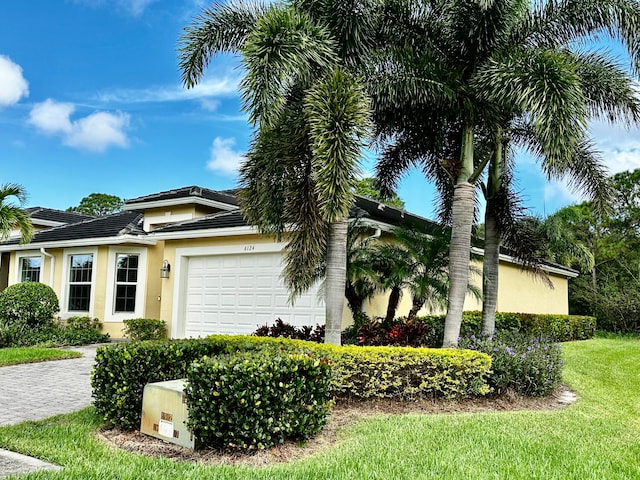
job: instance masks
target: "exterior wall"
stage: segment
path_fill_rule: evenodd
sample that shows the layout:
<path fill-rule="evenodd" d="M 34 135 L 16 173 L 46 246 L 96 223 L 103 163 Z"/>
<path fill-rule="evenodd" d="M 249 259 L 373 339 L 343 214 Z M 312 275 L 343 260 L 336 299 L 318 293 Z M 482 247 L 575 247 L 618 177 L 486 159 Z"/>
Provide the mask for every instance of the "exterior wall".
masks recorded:
<path fill-rule="evenodd" d="M 553 284 L 553 288 L 549 287 L 543 280 L 523 271 L 519 266 L 511 264 L 501 264 L 499 274 L 499 288 L 497 304 L 497 310 L 503 312 L 541 313 L 556 314 L 568 314 L 568 278 L 550 273 L 549 278 Z"/>
<path fill-rule="evenodd" d="M 548 274 L 553 285 L 552 289 L 543 280 L 523 270 L 520 266 L 505 262 L 500 262 L 499 271 L 499 287 L 497 305 L 497 312 L 568 314 L 568 279 L 564 276 Z M 385 292 L 364 303 L 364 311 L 371 317 L 380 317 L 385 316 L 389 294 Z M 411 292 L 404 291 L 395 316 L 406 316 L 411 308 Z M 464 307 L 465 311 L 475 311 L 482 310 L 482 302 L 469 293 L 466 298 Z M 434 309 L 423 308 L 418 315 L 446 314 L 446 308 Z M 472 274 L 471 281 L 481 287 L 481 276 Z"/>
<path fill-rule="evenodd" d="M 45 250 L 51 257 L 44 255 L 38 250 L 11 252 L 9 266 L 8 285 L 19 283 L 19 259 L 25 256 L 41 256 L 42 260 L 40 276 L 40 282 L 52 287 L 60 301 L 60 318 L 78 315 L 87 315 L 99 319 L 103 324 L 103 332 L 109 333 L 113 338 L 122 338 L 123 318 L 145 317 L 150 318 L 160 318 L 161 290 L 160 268 L 163 260 L 163 241 L 155 246 L 125 245 L 92 247 L 88 249 L 62 248 Z M 139 265 L 139 274 L 144 280 L 144 284 L 142 297 L 144 305 L 139 312 L 128 314 L 118 314 L 118 319 L 112 312 L 112 297 L 114 293 L 114 281 L 109 276 L 109 270 L 113 271 L 114 252 L 121 253 L 128 250 L 141 253 L 146 251 L 146 262 Z M 86 251 L 94 252 L 92 298 L 89 312 L 68 312 L 66 303 L 68 267 L 66 257 L 73 251 Z"/>

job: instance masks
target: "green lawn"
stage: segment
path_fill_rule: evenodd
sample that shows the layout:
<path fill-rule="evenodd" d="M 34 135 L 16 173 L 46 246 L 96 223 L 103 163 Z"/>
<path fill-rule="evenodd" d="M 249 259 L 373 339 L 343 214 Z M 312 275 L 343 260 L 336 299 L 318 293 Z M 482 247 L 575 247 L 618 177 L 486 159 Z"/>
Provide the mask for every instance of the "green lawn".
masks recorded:
<path fill-rule="evenodd" d="M 267 468 L 230 467 L 208 467 L 147 458 L 134 454 L 116 451 L 95 441 L 91 433 L 101 424 L 91 409 L 39 422 L 28 422 L 17 426 L 0 428 L 0 446 L 36 456 L 66 466 L 61 473 L 50 472 L 24 477 L 43 479 L 146 479 L 169 478 L 192 479 L 359 479 L 577 479 L 640 479 L 640 341 L 631 339 L 598 339 L 565 345 L 566 380 L 577 392 L 580 398 L 574 406 L 557 411 L 440 415 L 383 416 L 365 421 L 343 432 L 339 444 L 313 457 L 287 465 Z"/>
<path fill-rule="evenodd" d="M 73 351 L 47 348 L 27 347 L 23 348 L 4 348 L 0 349 L 0 367 L 19 364 L 40 362 L 50 360 L 56 360 L 81 357 L 81 353 Z"/>

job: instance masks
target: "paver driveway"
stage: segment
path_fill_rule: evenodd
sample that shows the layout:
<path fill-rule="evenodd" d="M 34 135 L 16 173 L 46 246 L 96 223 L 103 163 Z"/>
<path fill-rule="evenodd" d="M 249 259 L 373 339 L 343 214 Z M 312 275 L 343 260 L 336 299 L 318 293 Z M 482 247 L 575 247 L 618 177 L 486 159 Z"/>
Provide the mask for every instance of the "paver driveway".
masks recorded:
<path fill-rule="evenodd" d="M 72 348 L 83 353 L 83 357 L 75 359 L 69 359 L 11 366 L 0 367 L 0 426 L 13 424 L 28 420 L 35 420 L 42 419 L 61 413 L 67 413 L 79 410 L 90 405 L 92 401 L 90 381 L 90 373 L 94 362 L 96 346 L 92 346 Z"/>

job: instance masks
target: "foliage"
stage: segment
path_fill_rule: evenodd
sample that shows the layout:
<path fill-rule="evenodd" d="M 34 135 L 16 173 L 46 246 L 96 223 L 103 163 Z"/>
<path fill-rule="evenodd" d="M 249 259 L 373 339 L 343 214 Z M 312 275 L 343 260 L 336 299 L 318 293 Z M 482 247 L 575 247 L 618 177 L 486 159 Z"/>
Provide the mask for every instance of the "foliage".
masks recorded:
<path fill-rule="evenodd" d="M 356 331 L 349 334 L 356 339 L 354 343 L 362 345 L 396 345 L 434 347 L 441 344 L 444 332 L 445 315 L 432 315 L 418 317 L 413 320 L 401 318 L 388 322 L 383 319 L 367 319 L 361 322 Z M 496 330 L 500 332 L 511 332 L 516 331 L 529 336 L 546 337 L 559 342 L 588 339 L 594 336 L 596 328 L 596 321 L 595 317 L 577 315 L 541 314 L 496 312 Z M 461 337 L 468 337 L 472 335 L 479 336 L 483 334 L 482 312 L 464 312 L 461 328 Z"/>
<path fill-rule="evenodd" d="M 39 327 L 49 325 L 53 322 L 54 315 L 59 312 L 59 304 L 57 296 L 52 288 L 44 284 L 37 282 L 24 282 L 12 285 L 0 292 L 0 323 L 6 326 L 19 325 L 24 325 L 30 327 Z"/>
<path fill-rule="evenodd" d="M 484 394 L 487 390 L 485 378 L 490 368 L 490 358 L 482 353 L 461 350 L 379 347 L 335 346 L 281 338 L 218 335 L 200 339 L 178 340 L 116 344 L 98 348 L 91 380 L 95 407 L 106 423 L 128 429 L 139 428 L 143 390 L 146 383 L 186 377 L 189 365 L 205 356 L 213 358 L 232 353 L 257 351 L 268 352 L 267 357 L 279 353 L 296 353 L 329 359 L 332 369 L 331 387 L 333 394 L 340 397 L 359 398 L 389 397 L 405 398 L 441 396 L 458 397 Z"/>
<path fill-rule="evenodd" d="M 267 356 L 257 352 L 247 352 L 216 358 L 204 358 L 191 364 L 188 370 L 185 394 L 189 412 L 188 426 L 202 445 L 217 448 L 264 449 L 282 443 L 286 440 L 304 440 L 319 431 L 326 422 L 331 399 L 330 370 L 328 361 L 297 353 L 276 353 Z"/>
<path fill-rule="evenodd" d="M 394 192 L 389 192 L 383 193 L 380 188 L 375 179 L 371 177 L 365 177 L 356 182 L 355 187 L 355 193 L 362 196 L 384 203 L 387 205 L 400 209 L 405 209 L 405 202 Z"/>
<path fill-rule="evenodd" d="M 162 320 L 145 318 L 139 318 L 135 319 L 127 319 L 123 321 L 124 325 L 123 333 L 133 341 L 158 340 L 165 339 L 167 336 L 166 322 Z"/>
<path fill-rule="evenodd" d="M 7 239 L 13 229 L 18 229 L 21 236 L 20 243 L 27 243 L 31 241 L 34 231 L 30 216 L 27 211 L 20 207 L 26 202 L 27 197 L 26 192 L 23 187 L 17 184 L 2 184 L 0 187 L 0 241 Z M 6 201 L 11 197 L 15 197 L 18 201 L 17 205 Z"/>
<path fill-rule="evenodd" d="M 598 328 L 614 332 L 640 332 L 640 230 L 640 194 L 637 185 L 640 181 L 640 169 L 619 173 L 611 177 L 614 198 L 612 212 L 601 213 L 591 201 L 564 208 L 539 223 L 545 242 L 544 247 L 552 259 L 582 272 L 579 277 L 570 281 L 569 290 L 570 312 L 579 314 L 595 316 L 598 320 Z"/>
<path fill-rule="evenodd" d="M 332 361 L 334 393 L 339 397 L 356 398 L 389 398 L 404 399 L 441 397 L 458 398 L 488 394 L 485 376 L 487 375 L 491 365 L 489 357 L 477 355 L 468 351 L 445 349 L 430 349 L 403 347 L 363 347 L 347 345 L 333 350 L 330 357 Z"/>
<path fill-rule="evenodd" d="M 120 212 L 125 202 L 120 197 L 113 195 L 102 193 L 93 193 L 83 198 L 77 206 L 68 208 L 67 211 L 79 213 L 92 216 L 105 216 Z"/>
<path fill-rule="evenodd" d="M 492 357 L 492 372 L 489 378 L 489 382 L 495 393 L 500 394 L 509 389 L 526 396 L 542 396 L 551 394 L 561 381 L 563 364 L 560 345 L 550 341 L 548 337 L 531 337 L 516 333 L 502 332 L 495 335 L 484 335 L 462 338 L 459 343 L 459 347 L 486 353 Z"/>
<path fill-rule="evenodd" d="M 259 328 L 252 334 L 256 336 L 269 337 L 279 337 L 286 338 L 309 341 L 320 343 L 324 342 L 324 334 L 325 326 L 323 325 L 297 327 L 282 321 L 282 319 L 277 318 L 272 326 L 264 325 Z"/>
<path fill-rule="evenodd" d="M 0 347 L 20 347 L 39 346 L 43 347 L 72 346 L 105 343 L 109 341 L 110 335 L 101 333 L 102 324 L 98 320 L 87 317 L 72 317 L 68 319 L 56 321 L 51 324 L 34 328 L 21 324 L 9 325 L 0 327 Z"/>

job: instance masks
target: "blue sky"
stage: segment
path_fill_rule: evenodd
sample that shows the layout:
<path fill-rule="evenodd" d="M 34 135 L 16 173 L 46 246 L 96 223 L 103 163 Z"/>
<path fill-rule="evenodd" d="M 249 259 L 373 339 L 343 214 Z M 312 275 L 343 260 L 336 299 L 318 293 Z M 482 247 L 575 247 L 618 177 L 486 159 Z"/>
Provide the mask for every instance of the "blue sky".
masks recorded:
<path fill-rule="evenodd" d="M 177 41 L 183 27 L 207 4 L 201 0 L 33 0 L 5 2 L 0 7 L 0 183 L 20 183 L 29 193 L 28 205 L 63 209 L 78 204 L 82 197 L 97 191 L 129 198 L 188 185 L 199 185 L 214 189 L 235 187 L 236 169 L 249 142 L 250 128 L 240 108 L 237 86 L 240 75 L 233 58 L 216 58 L 198 88 L 188 91 L 181 86 L 177 57 Z M 519 162 L 519 188 L 532 213 L 544 215 L 579 199 L 563 182 L 548 184 L 533 160 L 523 157 Z M 640 131 L 593 124 L 592 134 L 612 173 L 640 167 Z M 417 171 L 405 177 L 398 192 L 411 212 L 433 217 L 434 191 Z M 371 169 L 371 161 L 363 170 Z"/>

